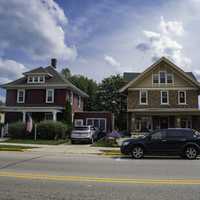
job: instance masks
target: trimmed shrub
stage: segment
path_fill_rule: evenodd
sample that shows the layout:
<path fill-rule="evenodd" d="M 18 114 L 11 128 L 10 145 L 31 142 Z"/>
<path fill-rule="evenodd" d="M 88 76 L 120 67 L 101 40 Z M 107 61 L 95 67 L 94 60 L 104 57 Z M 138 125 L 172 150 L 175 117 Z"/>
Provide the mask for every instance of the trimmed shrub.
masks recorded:
<path fill-rule="evenodd" d="M 25 123 L 20 122 L 17 122 L 9 124 L 8 129 L 9 136 L 12 138 L 19 139 L 25 138 L 26 136 L 25 132 L 26 128 Z"/>
<path fill-rule="evenodd" d="M 54 140 L 61 139 L 65 139 L 67 134 L 68 126 L 65 124 L 61 122 L 47 121 L 43 121 L 37 124 L 37 138 L 42 139 L 50 139 L 48 140 L 56 139 Z"/>

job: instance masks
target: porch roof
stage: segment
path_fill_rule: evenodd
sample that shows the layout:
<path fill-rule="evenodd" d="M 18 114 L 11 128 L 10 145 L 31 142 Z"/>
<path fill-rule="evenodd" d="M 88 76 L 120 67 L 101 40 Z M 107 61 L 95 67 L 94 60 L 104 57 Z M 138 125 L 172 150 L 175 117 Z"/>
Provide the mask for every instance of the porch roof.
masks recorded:
<path fill-rule="evenodd" d="M 146 108 L 144 109 L 128 109 L 128 112 L 135 113 L 133 114 L 146 115 L 165 115 L 169 116 L 180 115 L 199 115 L 200 117 L 200 109 L 196 108 Z"/>
<path fill-rule="evenodd" d="M 64 108 L 62 107 L 54 107 L 56 106 L 52 107 L 26 107 L 22 106 L 18 107 L 12 106 L 3 106 L 2 108 L 1 106 L 1 111 L 4 112 L 56 112 L 54 111 L 58 112 L 62 112 Z"/>

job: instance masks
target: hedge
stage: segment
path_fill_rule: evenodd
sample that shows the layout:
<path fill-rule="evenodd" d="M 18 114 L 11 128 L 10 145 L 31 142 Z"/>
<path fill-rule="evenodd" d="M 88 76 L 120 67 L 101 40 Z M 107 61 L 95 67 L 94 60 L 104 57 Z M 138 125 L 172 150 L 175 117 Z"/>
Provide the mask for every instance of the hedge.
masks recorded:
<path fill-rule="evenodd" d="M 68 127 L 67 125 L 61 122 L 47 121 L 43 121 L 37 124 L 37 138 L 44 139 L 50 139 L 48 140 L 55 139 L 65 139 L 67 135 Z"/>
<path fill-rule="evenodd" d="M 69 129 L 67 125 L 61 122 L 47 121 L 43 121 L 39 123 L 37 123 L 37 139 L 49 139 L 47 140 L 65 139 L 69 133 Z M 21 122 L 15 122 L 17 123 L 13 123 L 9 124 L 9 129 L 8 127 L 9 135 L 10 137 L 16 139 L 33 139 L 34 137 L 34 125 L 31 133 L 26 133 L 26 124 Z"/>
<path fill-rule="evenodd" d="M 26 126 L 25 123 L 20 122 L 17 122 L 9 124 L 8 130 L 9 134 L 10 137 L 13 138 L 17 139 L 21 139 L 26 137 L 25 130 L 26 130 Z"/>

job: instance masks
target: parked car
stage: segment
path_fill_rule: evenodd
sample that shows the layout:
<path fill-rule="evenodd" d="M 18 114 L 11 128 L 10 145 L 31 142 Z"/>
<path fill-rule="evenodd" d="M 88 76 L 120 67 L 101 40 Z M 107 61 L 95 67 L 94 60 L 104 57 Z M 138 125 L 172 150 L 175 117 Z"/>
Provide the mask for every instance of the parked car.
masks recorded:
<path fill-rule="evenodd" d="M 71 138 L 71 142 L 72 144 L 76 142 L 80 142 L 85 141 L 91 143 L 92 143 L 98 139 L 99 130 L 96 128 L 92 126 L 76 126 L 78 127 L 74 127 L 73 131 L 72 129 Z"/>
<path fill-rule="evenodd" d="M 149 135 L 139 137 L 135 139 L 130 139 L 123 141 L 122 145 L 121 146 L 121 152 L 124 154 L 128 155 L 132 155 L 133 158 L 139 159 L 146 155 L 150 154 L 151 155 L 179 155 L 182 157 L 189 159 L 195 159 L 198 155 L 200 152 L 200 133 L 197 131 L 190 129 L 176 128 L 172 128 L 174 129 L 166 129 L 158 130 L 148 134 Z"/>

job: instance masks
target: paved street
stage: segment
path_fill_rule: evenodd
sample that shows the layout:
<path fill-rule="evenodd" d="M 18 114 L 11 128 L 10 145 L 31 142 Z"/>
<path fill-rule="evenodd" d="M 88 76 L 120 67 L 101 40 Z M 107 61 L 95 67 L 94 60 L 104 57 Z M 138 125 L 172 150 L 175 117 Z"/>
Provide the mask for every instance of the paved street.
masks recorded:
<path fill-rule="evenodd" d="M 189 161 L 176 158 L 146 158 L 142 160 L 134 160 L 127 158 L 113 157 L 106 157 L 94 155 L 73 155 L 61 153 L 43 152 L 26 152 L 22 153 L 4 152 L 0 152 L 0 200 L 9 199 L 65 199 L 141 199 L 180 199 L 184 200 L 193 199 L 200 199 L 200 160 Z"/>

